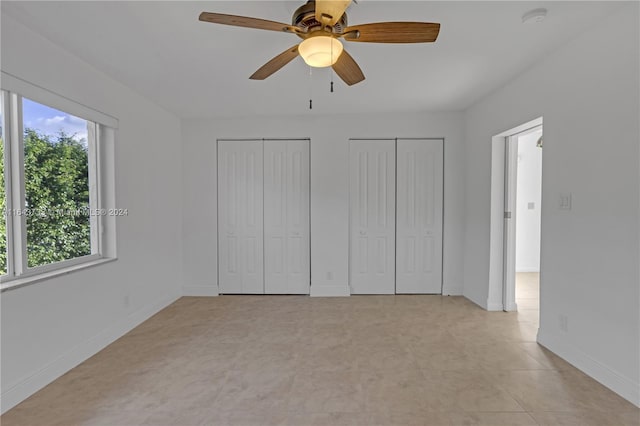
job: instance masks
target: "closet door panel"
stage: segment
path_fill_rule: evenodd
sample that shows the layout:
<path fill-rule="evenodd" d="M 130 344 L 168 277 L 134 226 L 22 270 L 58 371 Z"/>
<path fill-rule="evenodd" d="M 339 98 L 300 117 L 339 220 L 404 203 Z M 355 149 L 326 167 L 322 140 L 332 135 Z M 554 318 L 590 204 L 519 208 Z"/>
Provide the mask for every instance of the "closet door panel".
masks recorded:
<path fill-rule="evenodd" d="M 287 258 L 289 259 L 287 272 L 288 294 L 309 294 L 310 286 L 310 194 L 309 141 L 287 141 L 288 166 L 287 175 L 288 189 L 287 193 L 288 231 Z"/>
<path fill-rule="evenodd" d="M 244 268 L 243 293 L 254 294 L 264 294 L 264 251 L 263 240 L 264 236 L 263 219 L 263 148 L 261 142 L 256 142 L 241 142 L 248 145 L 245 155 L 245 167 L 244 172 L 245 182 L 245 197 L 246 203 L 243 210 L 245 246 L 244 257 Z"/>
<path fill-rule="evenodd" d="M 219 284 L 221 293 L 234 294 L 250 293 L 259 294 L 264 292 L 263 251 L 263 236 L 262 141 L 218 141 L 218 239 L 219 261 Z"/>
<path fill-rule="evenodd" d="M 218 149 L 218 245 L 219 261 L 218 269 L 220 292 L 225 293 L 242 293 L 242 276 L 240 263 L 241 237 L 241 225 L 239 221 L 241 193 L 240 165 L 242 156 L 234 146 L 227 142 L 219 142 Z"/>
<path fill-rule="evenodd" d="M 416 140 L 398 139 L 397 144 L 398 167 L 397 204 L 397 258 L 396 293 L 417 293 L 440 294 L 442 283 L 442 217 L 443 195 L 443 140 Z"/>
<path fill-rule="evenodd" d="M 353 294 L 394 294 L 395 257 L 395 140 L 361 141 L 350 141 L 350 283 Z"/>
<path fill-rule="evenodd" d="M 269 294 L 285 294 L 287 290 L 287 162 L 286 142 L 282 141 L 269 141 L 264 144 L 264 196 L 265 200 L 264 213 L 265 235 L 265 292 Z"/>
<path fill-rule="evenodd" d="M 309 169 L 309 141 L 295 141 L 265 140 L 264 145 L 265 153 L 264 184 L 265 214 L 264 218 L 265 228 L 265 292 L 269 294 L 309 294 L 310 281 Z"/>

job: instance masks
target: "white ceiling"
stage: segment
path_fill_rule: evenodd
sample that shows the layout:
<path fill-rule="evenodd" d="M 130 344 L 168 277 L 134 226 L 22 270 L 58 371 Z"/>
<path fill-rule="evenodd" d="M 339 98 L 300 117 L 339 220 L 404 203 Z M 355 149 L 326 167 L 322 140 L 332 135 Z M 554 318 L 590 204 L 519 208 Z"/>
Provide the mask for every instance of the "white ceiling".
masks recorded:
<path fill-rule="evenodd" d="M 300 41 L 295 35 L 203 23 L 197 19 L 200 12 L 207 11 L 258 17 L 287 23 L 302 1 L 106 1 L 73 1 L 69 2 L 1 1 L 2 11 L 45 36 L 87 62 L 181 117 L 243 116 L 299 113 L 307 110 L 310 96 L 314 99 L 313 113 L 341 112 L 420 111 L 448 111 L 463 110 L 519 74 L 621 5 L 615 2 L 540 1 L 457 2 L 359 0 L 348 9 L 349 24 L 386 21 L 421 21 L 442 23 L 440 37 L 435 44 L 394 45 L 345 42 L 345 47 L 359 63 L 368 79 L 350 88 L 336 78 L 335 93 L 329 93 L 329 69 L 315 69 L 310 77 L 308 67 L 298 58 L 265 81 L 252 81 L 247 77 L 272 57 Z M 526 11 L 545 6 L 550 14 L 542 24 L 521 24 L 521 17 Z"/>

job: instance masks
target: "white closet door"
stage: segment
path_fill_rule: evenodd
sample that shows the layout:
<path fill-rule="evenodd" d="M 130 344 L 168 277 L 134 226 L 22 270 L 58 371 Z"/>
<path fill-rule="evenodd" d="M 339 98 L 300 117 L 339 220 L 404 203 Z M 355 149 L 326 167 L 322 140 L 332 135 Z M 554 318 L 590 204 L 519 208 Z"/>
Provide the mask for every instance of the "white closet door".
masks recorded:
<path fill-rule="evenodd" d="M 377 141 L 350 141 L 350 282 L 352 294 L 393 294 L 395 273 L 395 140 L 379 140 Z"/>
<path fill-rule="evenodd" d="M 264 294 L 263 239 L 263 148 L 262 141 L 218 141 L 218 239 L 219 261 L 219 282 L 220 292 L 224 294 Z"/>
<path fill-rule="evenodd" d="M 266 140 L 264 144 L 264 198 L 265 208 L 264 215 L 265 237 L 265 294 L 308 294 L 310 287 L 310 250 L 309 197 L 309 142 L 305 140 L 292 141 Z"/>
<path fill-rule="evenodd" d="M 438 294 L 442 292 L 442 243 L 443 169 L 443 140 L 416 140 L 398 139 L 397 145 L 397 260 L 396 293 L 417 293 Z"/>

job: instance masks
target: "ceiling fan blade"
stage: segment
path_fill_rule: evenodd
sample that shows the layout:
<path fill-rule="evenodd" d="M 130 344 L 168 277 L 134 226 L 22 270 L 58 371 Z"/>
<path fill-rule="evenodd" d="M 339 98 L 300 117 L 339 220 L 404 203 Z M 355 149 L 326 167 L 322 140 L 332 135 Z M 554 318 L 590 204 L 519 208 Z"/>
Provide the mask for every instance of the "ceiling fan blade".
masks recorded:
<path fill-rule="evenodd" d="M 254 74 L 250 76 L 250 79 L 257 80 L 263 80 L 282 68 L 291 61 L 298 56 L 298 45 L 297 45 L 283 52 L 272 59 L 255 72 Z"/>
<path fill-rule="evenodd" d="M 440 23 L 402 22 L 382 22 L 380 23 L 373 23 L 351 26 L 346 28 L 343 33 L 344 39 L 348 41 L 359 42 L 392 43 L 417 43 L 432 42 L 436 41 L 440 28 Z"/>
<path fill-rule="evenodd" d="M 363 72 L 353 58 L 344 50 L 332 68 L 345 83 L 350 86 L 359 83 L 365 79 Z"/>
<path fill-rule="evenodd" d="M 316 0 L 315 11 L 316 20 L 324 25 L 328 25 L 333 27 L 344 14 L 351 2 L 351 0 Z"/>
<path fill-rule="evenodd" d="M 300 29 L 294 26 L 277 22 L 255 18 L 232 15 L 222 14 L 218 13 L 202 12 L 199 17 L 199 20 L 205 22 L 220 24 L 257 29 L 283 32 L 296 33 L 301 31 Z"/>

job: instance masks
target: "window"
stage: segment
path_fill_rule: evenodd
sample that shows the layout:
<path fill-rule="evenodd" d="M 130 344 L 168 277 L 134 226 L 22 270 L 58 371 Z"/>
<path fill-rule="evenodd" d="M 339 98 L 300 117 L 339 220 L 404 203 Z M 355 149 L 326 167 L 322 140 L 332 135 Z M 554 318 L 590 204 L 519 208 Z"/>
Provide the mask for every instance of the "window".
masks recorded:
<path fill-rule="evenodd" d="M 91 213 L 95 208 L 91 202 L 89 182 L 93 176 L 89 172 L 90 158 L 89 151 L 93 151 L 94 139 L 89 140 L 88 128 L 96 124 L 23 98 L 22 107 L 24 158 L 24 174 L 27 251 L 27 267 L 35 267 L 90 255 L 97 254 L 97 244 L 92 244 L 91 221 Z"/>
<path fill-rule="evenodd" d="M 110 222 L 99 190 L 106 185 L 100 181 L 106 177 L 98 175 L 101 168 L 101 135 L 113 135 L 112 129 L 91 119 L 82 117 L 75 111 L 71 113 L 59 105 L 68 105 L 70 109 L 82 112 L 87 108 L 47 92 L 45 98 L 53 103 L 54 107 L 12 91 L 3 90 L 0 112 L 0 123 L 2 130 L 0 141 L 0 157 L 2 161 L 0 172 L 0 207 L 3 213 L 0 219 L 0 281 L 5 282 L 30 277 L 113 256 L 112 250 L 103 241 L 104 227 Z"/>

